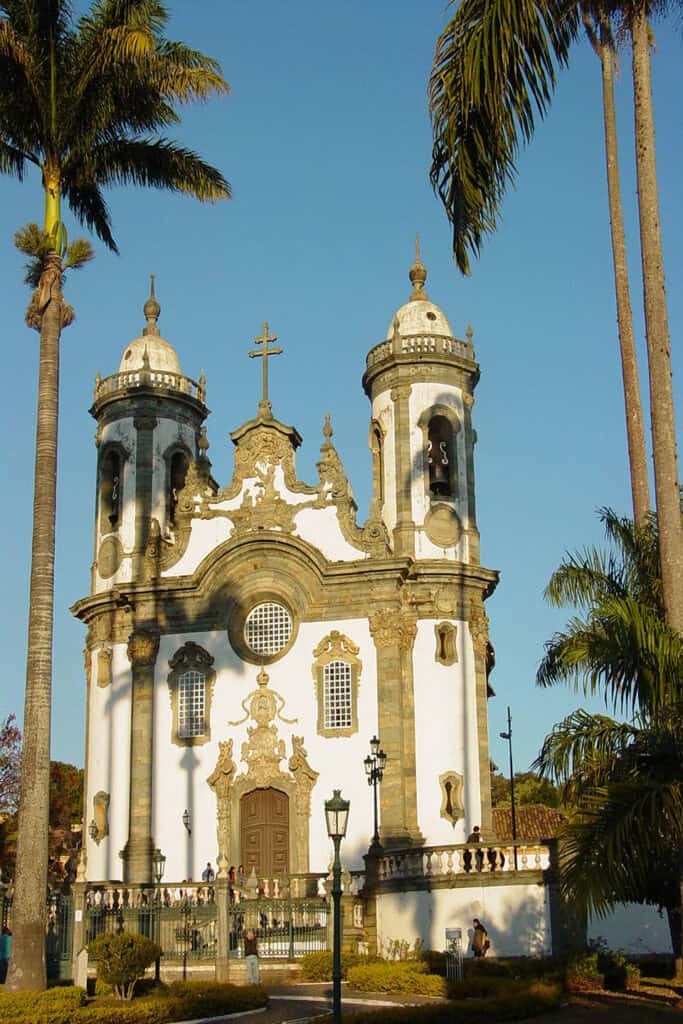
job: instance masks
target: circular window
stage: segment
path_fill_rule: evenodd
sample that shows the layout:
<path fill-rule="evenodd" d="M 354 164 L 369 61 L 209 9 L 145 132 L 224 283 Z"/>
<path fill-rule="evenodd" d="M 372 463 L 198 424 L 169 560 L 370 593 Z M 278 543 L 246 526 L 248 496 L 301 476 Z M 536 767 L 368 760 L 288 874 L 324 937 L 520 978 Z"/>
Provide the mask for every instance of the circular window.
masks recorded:
<path fill-rule="evenodd" d="M 268 656 L 276 654 L 289 644 L 292 633 L 292 620 L 289 611 L 282 605 L 272 602 L 266 602 L 257 605 L 249 612 L 244 625 L 244 638 L 247 646 L 255 654 Z"/>

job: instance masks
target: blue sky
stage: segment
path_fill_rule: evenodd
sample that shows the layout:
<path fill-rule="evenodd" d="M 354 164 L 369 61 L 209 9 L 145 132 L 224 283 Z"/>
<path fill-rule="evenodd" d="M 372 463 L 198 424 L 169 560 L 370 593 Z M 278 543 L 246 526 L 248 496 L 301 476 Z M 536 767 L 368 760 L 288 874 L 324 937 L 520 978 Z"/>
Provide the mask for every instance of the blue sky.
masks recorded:
<path fill-rule="evenodd" d="M 95 373 L 114 373 L 126 344 L 140 333 L 150 271 L 156 273 L 162 334 L 176 347 L 184 372 L 196 378 L 204 367 L 208 386 L 210 455 L 218 482 L 229 482 L 233 461 L 228 434 L 256 412 L 261 368 L 246 355 L 264 319 L 269 321 L 286 353 L 271 364 L 270 391 L 276 416 L 300 430 L 299 476 L 314 483 L 324 414 L 331 411 L 336 443 L 365 519 L 369 503 L 368 402 L 360 387 L 366 352 L 383 337 L 395 309 L 408 298 L 414 235 L 421 234 L 429 297 L 444 309 L 459 337 L 471 322 L 481 374 L 475 403 L 477 504 L 483 564 L 501 570 L 501 584 L 487 607 L 498 661 L 491 680 L 497 695 L 489 704 L 492 757 L 506 766 L 505 710 L 512 705 L 516 768 L 526 768 L 552 724 L 583 700 L 566 690 L 538 691 L 533 683 L 544 642 L 567 617 L 544 606 L 542 590 L 563 553 L 600 539 L 595 509 L 606 504 L 627 515 L 630 507 L 603 161 L 599 64 L 585 42 L 577 45 L 571 70 L 563 74 L 552 110 L 519 162 L 519 182 L 504 204 L 502 224 L 465 280 L 451 261 L 449 225 L 428 181 L 431 142 L 425 90 L 435 40 L 445 20 L 444 0 L 350 0 L 343 4 L 238 0 L 175 1 L 168 33 L 218 58 L 234 94 L 187 111 L 177 137 L 220 167 L 234 188 L 234 200 L 213 207 L 152 191 L 115 190 L 109 194 L 119 258 L 96 243 L 97 259 L 65 286 L 78 320 L 63 334 L 57 544 L 53 725 L 53 758 L 83 762 L 83 626 L 69 615 L 69 605 L 88 591 L 92 558 L 95 466 L 94 423 L 88 413 Z M 3 309 L 3 494 L 0 519 L 4 548 L 0 639 L 3 658 L 0 716 L 23 708 L 38 338 L 23 325 L 28 293 L 22 283 L 22 260 L 10 243 L 15 229 L 43 214 L 39 181 L 0 180 L 0 287 Z M 661 204 L 676 396 L 680 401 L 683 221 L 680 199 L 682 70 L 680 30 L 673 24 L 659 23 L 653 68 Z M 641 369 L 645 374 L 635 199 L 629 54 L 623 53 L 618 96 L 623 188 Z M 82 232 L 69 220 L 71 238 Z"/>

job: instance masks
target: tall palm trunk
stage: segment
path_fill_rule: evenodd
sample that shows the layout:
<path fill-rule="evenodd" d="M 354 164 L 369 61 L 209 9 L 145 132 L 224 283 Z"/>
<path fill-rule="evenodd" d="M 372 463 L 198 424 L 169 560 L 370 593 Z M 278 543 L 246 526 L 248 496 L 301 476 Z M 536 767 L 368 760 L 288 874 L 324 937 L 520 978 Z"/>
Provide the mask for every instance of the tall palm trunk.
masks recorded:
<path fill-rule="evenodd" d="M 667 623 L 683 635 L 683 539 L 671 375 L 670 346 L 659 213 L 650 66 L 650 36 L 645 3 L 637 6 L 630 22 L 633 52 L 633 77 L 637 181 L 645 318 L 648 356 L 655 490 L 660 546 L 664 605 Z"/>
<path fill-rule="evenodd" d="M 632 317 L 620 184 L 614 91 L 614 53 L 608 26 L 603 21 L 599 28 L 599 37 L 594 44 L 601 62 L 606 165 L 613 265 L 626 420 L 627 440 L 635 526 L 641 527 L 645 525 L 650 508 L 650 500 L 642 405 Z"/>
<path fill-rule="evenodd" d="M 36 438 L 32 557 L 30 582 L 27 668 L 21 773 L 21 787 L 13 910 L 13 948 L 6 986 L 8 990 L 40 990 L 46 987 L 45 948 L 49 805 L 49 780 L 56 493 L 59 369 L 59 347 L 64 308 L 61 286 L 62 267 L 59 256 L 55 253 L 48 257 L 27 318 L 30 325 L 40 328 L 40 359 Z"/>

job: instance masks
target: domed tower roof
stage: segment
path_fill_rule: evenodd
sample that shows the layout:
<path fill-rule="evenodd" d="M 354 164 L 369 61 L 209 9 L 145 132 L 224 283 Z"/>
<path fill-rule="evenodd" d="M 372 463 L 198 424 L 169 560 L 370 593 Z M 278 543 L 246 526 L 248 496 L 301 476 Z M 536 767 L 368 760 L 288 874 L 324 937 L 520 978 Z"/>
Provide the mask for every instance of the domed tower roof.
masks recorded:
<path fill-rule="evenodd" d="M 409 276 L 414 289 L 408 302 L 401 306 L 394 315 L 389 325 L 386 335 L 386 340 L 392 340 L 397 330 L 403 336 L 424 335 L 454 337 L 450 323 L 441 308 L 428 300 L 424 287 L 427 275 L 427 271 L 420 258 L 419 236 L 416 240 L 416 253 L 415 260 L 409 272 Z"/>
<path fill-rule="evenodd" d="M 146 324 L 142 331 L 142 335 L 131 342 L 124 351 L 119 368 L 119 372 L 129 372 L 143 369 L 182 374 L 180 363 L 174 348 L 161 336 L 157 324 L 161 309 L 155 296 L 154 283 L 154 275 L 151 275 L 150 295 L 143 308 Z"/>

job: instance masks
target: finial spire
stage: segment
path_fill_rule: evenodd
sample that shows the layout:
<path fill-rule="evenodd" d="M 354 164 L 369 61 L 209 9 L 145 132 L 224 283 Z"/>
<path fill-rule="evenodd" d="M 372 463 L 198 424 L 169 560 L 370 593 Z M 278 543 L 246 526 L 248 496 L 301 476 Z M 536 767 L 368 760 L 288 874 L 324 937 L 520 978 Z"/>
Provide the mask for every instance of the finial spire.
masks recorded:
<path fill-rule="evenodd" d="M 420 301 L 427 300 L 428 297 L 423 288 L 427 275 L 427 271 L 420 258 L 420 248 L 419 235 L 416 235 L 416 239 L 415 260 L 409 272 L 409 276 L 410 280 L 413 285 L 413 290 L 409 301 Z"/>
<path fill-rule="evenodd" d="M 143 335 L 154 335 L 158 336 L 160 333 L 157 324 L 161 309 L 155 295 L 155 275 L 150 273 L 150 294 L 148 299 L 143 308 L 143 312 L 147 321 L 146 325 L 143 329 Z"/>

